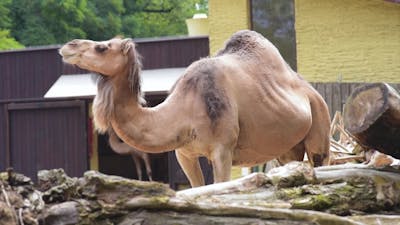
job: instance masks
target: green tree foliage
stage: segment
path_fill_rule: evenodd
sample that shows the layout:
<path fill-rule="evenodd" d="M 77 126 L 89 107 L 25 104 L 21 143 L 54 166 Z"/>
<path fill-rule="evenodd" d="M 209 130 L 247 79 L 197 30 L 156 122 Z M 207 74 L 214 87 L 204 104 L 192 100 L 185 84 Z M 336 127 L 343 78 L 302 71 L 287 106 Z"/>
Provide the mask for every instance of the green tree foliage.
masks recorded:
<path fill-rule="evenodd" d="M 55 44 L 65 43 L 66 41 L 77 38 L 84 38 L 96 40 L 103 40 L 111 38 L 118 35 L 137 38 L 166 36 L 175 35 L 183 35 L 187 33 L 185 19 L 190 18 L 196 11 L 195 4 L 200 2 L 202 11 L 206 10 L 207 0 L 111 0 L 104 1 L 96 0 L 0 0 L 0 28 L 5 27 L 11 30 L 11 36 L 20 42 L 27 46 Z"/>
<path fill-rule="evenodd" d="M 10 30 L 9 30 L 11 26 L 12 21 L 9 15 L 10 15 L 10 11 L 9 7 L 11 3 L 11 0 L 1 0 L 0 3 L 0 50 L 6 50 L 11 49 L 22 48 L 23 46 L 13 38 L 11 37 Z"/>
<path fill-rule="evenodd" d="M 53 43 L 56 41 L 54 37 L 49 31 L 43 20 L 43 18 L 40 14 L 40 6 L 39 1 L 33 0 L 13 0 L 11 5 L 11 9 L 12 27 L 11 32 L 12 36 L 16 38 L 20 42 L 28 46 L 37 45 L 41 45 Z"/>
<path fill-rule="evenodd" d="M 0 1 L 0 29 L 6 29 L 10 27 L 11 25 L 11 19 L 9 16 L 9 11 L 10 13 L 9 6 L 12 0 L 4 0 Z"/>
<path fill-rule="evenodd" d="M 122 23 L 122 18 L 125 8 L 122 0 L 111 0 L 107 1 L 88 1 L 88 13 L 84 22 L 84 28 L 87 33 L 88 39 L 98 40 L 102 40 L 111 38 L 117 35 L 121 35 Z"/>
<path fill-rule="evenodd" d="M 159 1 L 145 1 L 147 0 L 132 1 L 126 0 L 125 3 L 127 11 L 123 18 L 123 33 L 128 36 L 137 37 L 165 36 L 172 35 L 181 35 L 186 33 L 185 19 L 190 18 L 195 12 L 195 3 L 199 1 L 183 1 L 179 0 Z"/>
<path fill-rule="evenodd" d="M 86 0 L 41 0 L 39 8 L 43 19 L 43 22 L 46 26 L 48 31 L 56 42 L 65 42 L 71 39 L 71 37 L 84 38 L 86 37 L 86 33 L 82 26 L 86 16 L 87 12 L 87 4 Z"/>
<path fill-rule="evenodd" d="M 14 39 L 15 38 L 10 37 L 10 33 L 9 30 L 0 30 L 0 50 L 5 50 L 14 49 L 23 48 L 24 46 L 22 45 Z"/>

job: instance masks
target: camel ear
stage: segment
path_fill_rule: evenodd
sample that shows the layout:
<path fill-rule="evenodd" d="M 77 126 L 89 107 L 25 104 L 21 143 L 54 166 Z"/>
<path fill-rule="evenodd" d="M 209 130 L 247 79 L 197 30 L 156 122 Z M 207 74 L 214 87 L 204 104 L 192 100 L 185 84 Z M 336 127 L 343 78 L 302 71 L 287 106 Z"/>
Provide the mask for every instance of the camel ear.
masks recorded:
<path fill-rule="evenodd" d="M 135 48 L 134 47 L 134 44 L 132 40 L 133 39 L 127 38 L 125 39 L 123 39 L 122 42 L 121 46 L 121 50 L 125 56 L 131 49 Z"/>

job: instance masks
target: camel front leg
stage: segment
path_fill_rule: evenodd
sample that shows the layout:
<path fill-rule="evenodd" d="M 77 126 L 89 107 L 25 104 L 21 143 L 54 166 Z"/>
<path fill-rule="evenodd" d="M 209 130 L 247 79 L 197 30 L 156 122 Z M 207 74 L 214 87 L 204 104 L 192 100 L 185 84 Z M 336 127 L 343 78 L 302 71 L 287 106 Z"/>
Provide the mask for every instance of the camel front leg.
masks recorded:
<path fill-rule="evenodd" d="M 229 181 L 231 176 L 232 160 L 232 154 L 231 150 L 222 146 L 217 146 L 214 150 L 212 154 L 213 176 L 214 174 L 214 183 Z"/>
<path fill-rule="evenodd" d="M 182 150 L 177 149 L 175 152 L 178 161 L 189 181 L 192 187 L 196 187 L 205 185 L 205 183 L 203 175 L 198 158 L 198 157 L 189 156 L 185 154 Z"/>

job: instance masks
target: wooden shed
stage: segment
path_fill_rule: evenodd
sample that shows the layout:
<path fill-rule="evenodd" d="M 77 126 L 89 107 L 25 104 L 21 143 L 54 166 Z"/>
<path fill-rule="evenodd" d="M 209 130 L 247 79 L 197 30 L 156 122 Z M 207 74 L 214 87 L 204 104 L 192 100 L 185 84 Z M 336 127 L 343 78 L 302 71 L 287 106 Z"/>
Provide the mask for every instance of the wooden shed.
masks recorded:
<path fill-rule="evenodd" d="M 107 138 L 94 132 L 90 116 L 90 107 L 96 88 L 90 85 L 91 79 L 87 72 L 63 63 L 58 53 L 59 46 L 47 46 L 13 51 L 6 51 L 0 52 L 0 80 L 0 109 L 0 170 L 4 170 L 9 167 L 30 177 L 36 177 L 37 170 L 56 168 L 63 168 L 71 176 L 81 176 L 85 170 L 94 169 L 109 174 L 119 175 L 136 179 L 136 173 L 131 158 L 127 156 L 122 156 L 112 152 L 107 142 Z M 144 73 L 150 74 L 148 84 L 146 96 L 149 106 L 153 106 L 163 101 L 167 95 L 167 91 L 153 84 L 163 83 L 165 87 L 171 85 L 182 70 L 196 60 L 209 55 L 208 36 L 197 37 L 142 39 L 137 39 L 138 50 L 143 58 Z M 177 163 L 173 152 L 151 155 L 154 180 L 170 183 L 173 188 L 178 184 L 187 182 Z M 77 83 L 79 87 L 75 89 Z"/>

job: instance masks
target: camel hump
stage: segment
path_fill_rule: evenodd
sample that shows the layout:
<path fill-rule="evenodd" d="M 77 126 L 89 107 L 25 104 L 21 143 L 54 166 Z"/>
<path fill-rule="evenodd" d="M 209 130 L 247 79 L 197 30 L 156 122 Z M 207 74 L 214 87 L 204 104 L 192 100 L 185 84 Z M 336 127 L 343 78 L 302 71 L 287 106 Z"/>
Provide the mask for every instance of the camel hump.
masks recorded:
<path fill-rule="evenodd" d="M 225 54 L 238 54 L 242 55 L 250 53 L 254 53 L 264 48 L 260 48 L 260 47 L 265 45 L 268 40 L 266 39 L 260 34 L 254 31 L 248 30 L 242 30 L 233 34 L 230 39 L 226 42 L 225 43 L 225 47 L 217 53 L 217 57 L 218 56 Z"/>

